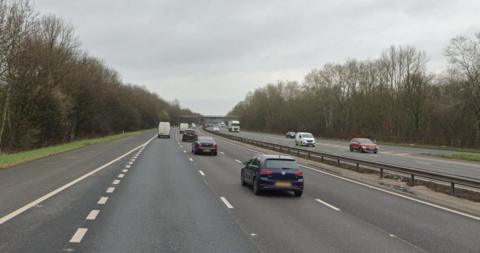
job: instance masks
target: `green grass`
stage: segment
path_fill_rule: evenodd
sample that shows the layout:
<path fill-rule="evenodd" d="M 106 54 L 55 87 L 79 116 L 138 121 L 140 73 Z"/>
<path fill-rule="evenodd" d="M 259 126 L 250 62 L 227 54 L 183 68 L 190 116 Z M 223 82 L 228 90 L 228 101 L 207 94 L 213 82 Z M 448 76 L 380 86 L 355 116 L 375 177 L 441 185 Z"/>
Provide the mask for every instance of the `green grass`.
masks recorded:
<path fill-rule="evenodd" d="M 32 150 L 9 154 L 0 154 L 0 169 L 9 167 L 30 161 L 38 159 L 60 153 L 80 148 L 89 145 L 110 141 L 128 137 L 136 135 L 144 131 L 137 131 L 133 132 L 128 132 L 123 134 L 119 134 L 96 138 L 80 140 L 68 143 L 42 148 Z"/>
<path fill-rule="evenodd" d="M 451 159 L 459 159 L 463 160 L 480 162 L 480 153 L 461 153 L 459 154 L 449 154 L 439 155 L 439 157 Z"/>

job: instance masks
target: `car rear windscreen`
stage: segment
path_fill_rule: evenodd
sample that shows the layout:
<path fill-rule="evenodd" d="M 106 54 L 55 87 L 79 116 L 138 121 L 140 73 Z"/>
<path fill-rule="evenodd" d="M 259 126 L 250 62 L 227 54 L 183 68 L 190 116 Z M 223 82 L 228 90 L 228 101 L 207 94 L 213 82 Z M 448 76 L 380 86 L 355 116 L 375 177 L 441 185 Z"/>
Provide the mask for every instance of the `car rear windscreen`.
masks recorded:
<path fill-rule="evenodd" d="M 298 168 L 297 164 L 295 160 L 285 159 L 267 159 L 266 162 L 266 168 L 273 169 L 281 169 L 283 168 L 294 169 Z"/>

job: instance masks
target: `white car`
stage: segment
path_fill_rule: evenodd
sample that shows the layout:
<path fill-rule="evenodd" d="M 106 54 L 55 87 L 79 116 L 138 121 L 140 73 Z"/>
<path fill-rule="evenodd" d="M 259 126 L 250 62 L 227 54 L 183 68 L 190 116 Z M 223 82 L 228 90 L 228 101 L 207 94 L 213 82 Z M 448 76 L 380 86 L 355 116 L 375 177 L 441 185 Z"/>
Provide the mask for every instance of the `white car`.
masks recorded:
<path fill-rule="evenodd" d="M 314 136 L 310 133 L 306 132 L 297 132 L 295 136 L 295 145 L 298 146 L 298 145 L 303 146 L 310 146 L 315 147 L 315 143 L 316 144 Z"/>
<path fill-rule="evenodd" d="M 217 132 L 220 131 L 219 127 L 215 126 L 215 128 L 214 126 L 212 130 Z"/>

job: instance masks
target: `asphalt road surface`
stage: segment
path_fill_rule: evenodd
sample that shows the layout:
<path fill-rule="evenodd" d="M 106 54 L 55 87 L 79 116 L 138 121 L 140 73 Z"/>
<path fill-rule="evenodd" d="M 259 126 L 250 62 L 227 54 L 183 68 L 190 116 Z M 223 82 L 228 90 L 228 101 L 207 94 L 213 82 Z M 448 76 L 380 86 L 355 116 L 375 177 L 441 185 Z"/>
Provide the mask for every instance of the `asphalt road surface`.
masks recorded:
<path fill-rule="evenodd" d="M 380 145 L 379 154 L 354 152 L 349 152 L 349 142 L 337 140 L 325 139 L 316 138 L 316 147 L 305 147 L 295 146 L 294 139 L 289 139 L 282 135 L 271 134 L 243 131 L 239 133 L 229 133 L 226 129 L 222 129 L 222 133 L 230 134 L 252 139 L 262 141 L 309 150 L 359 159 L 414 168 L 450 175 L 456 175 L 471 178 L 480 179 L 480 163 L 458 160 L 444 159 L 432 156 L 436 154 L 445 154 L 460 153 L 455 151 L 439 150 L 422 148 Z"/>
<path fill-rule="evenodd" d="M 356 183 L 310 168 L 303 167 L 306 183 L 304 195 L 298 199 L 290 193 L 265 193 L 260 196 L 253 195 L 251 189 L 240 185 L 241 162 L 250 158 L 256 152 L 217 137 L 219 156 L 195 155 L 191 154 L 191 144 L 179 142 L 177 135 L 170 139 L 152 138 L 154 131 L 135 137 L 92 146 L 0 171 L 0 252 L 480 252 L 480 218 L 410 199 L 404 196 Z"/>

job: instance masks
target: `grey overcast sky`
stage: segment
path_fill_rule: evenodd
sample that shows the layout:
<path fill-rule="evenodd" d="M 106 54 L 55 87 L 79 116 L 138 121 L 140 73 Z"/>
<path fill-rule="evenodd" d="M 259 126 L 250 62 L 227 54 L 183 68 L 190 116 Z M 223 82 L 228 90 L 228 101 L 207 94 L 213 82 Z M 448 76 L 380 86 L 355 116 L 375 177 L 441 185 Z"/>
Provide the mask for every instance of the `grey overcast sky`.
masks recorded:
<path fill-rule="evenodd" d="M 83 46 L 89 53 L 102 59 L 110 66 L 118 71 L 125 82 L 143 85 L 167 100 L 179 99 L 181 105 L 200 113 L 219 115 L 225 114 L 251 90 L 278 80 L 295 80 L 301 82 L 306 73 L 328 62 L 344 62 L 347 58 L 366 59 L 378 57 L 382 50 L 392 45 L 411 45 L 425 51 L 429 58 L 429 71 L 436 72 L 444 69 L 447 63 L 443 51 L 451 38 L 457 35 L 472 35 L 480 30 L 480 0 L 407 0 L 397 1 L 375 0 L 333 0 L 329 1 L 277 0 L 189 0 L 31 0 L 34 7 L 43 14 L 54 14 L 61 17 L 74 26 Z"/>

